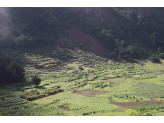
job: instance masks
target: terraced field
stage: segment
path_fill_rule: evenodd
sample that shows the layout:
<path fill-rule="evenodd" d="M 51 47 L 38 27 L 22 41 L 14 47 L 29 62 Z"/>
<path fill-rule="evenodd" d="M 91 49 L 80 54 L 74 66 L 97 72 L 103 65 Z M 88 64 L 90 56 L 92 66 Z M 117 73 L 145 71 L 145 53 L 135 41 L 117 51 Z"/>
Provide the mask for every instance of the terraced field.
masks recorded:
<path fill-rule="evenodd" d="M 27 82 L 7 85 L 0 87 L 0 115 L 37 115 L 51 115 L 86 116 L 113 116 L 142 115 L 164 115 L 164 71 L 164 66 L 163 61 L 159 64 L 152 63 L 148 60 L 140 61 L 137 63 L 129 63 L 121 60 L 115 61 L 86 52 L 79 49 L 73 49 L 75 50 L 57 47 L 45 47 L 47 46 L 34 49 L 24 50 L 17 50 L 13 51 L 13 56 L 20 58 L 24 61 L 24 65 Z M 59 87 L 65 91 L 54 94 L 50 94 L 35 100 L 30 101 L 19 97 L 22 96 L 20 95 L 36 91 L 36 92 L 43 93 L 48 89 L 54 89 Z M 34 74 L 36 74 L 43 80 L 37 89 L 30 81 Z M 77 67 L 81 66 L 85 69 L 80 71 Z M 37 62 L 37 68 L 35 65 Z"/>

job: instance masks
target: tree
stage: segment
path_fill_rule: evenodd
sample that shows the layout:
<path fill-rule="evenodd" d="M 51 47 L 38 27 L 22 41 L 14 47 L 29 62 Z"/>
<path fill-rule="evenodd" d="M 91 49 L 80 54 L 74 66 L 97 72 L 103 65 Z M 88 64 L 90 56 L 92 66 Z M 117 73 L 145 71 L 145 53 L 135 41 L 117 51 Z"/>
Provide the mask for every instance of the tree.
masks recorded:
<path fill-rule="evenodd" d="M 23 67 L 22 68 L 20 61 L 22 60 L 17 59 L 17 60 L 11 57 L 10 52 L 9 50 L 5 51 L 4 50 L 0 50 L 0 83 L 5 83 L 20 82 L 25 80 L 24 71 L 25 71 Z"/>
<path fill-rule="evenodd" d="M 35 60 L 34 65 L 36 70 L 38 68 L 38 64 Z"/>
<path fill-rule="evenodd" d="M 85 78 L 89 77 L 88 76 L 87 72 L 85 75 Z"/>
<path fill-rule="evenodd" d="M 33 75 L 32 82 L 35 86 L 35 87 L 39 87 L 37 86 L 41 83 L 41 79 L 36 75 L 34 77 Z"/>
<path fill-rule="evenodd" d="M 159 55 L 162 51 L 162 48 L 160 47 L 158 49 L 157 47 L 157 52 Z"/>
<path fill-rule="evenodd" d="M 164 53 L 160 53 L 160 55 L 159 55 L 161 59 L 164 59 Z"/>
<path fill-rule="evenodd" d="M 81 66 L 80 66 L 77 68 L 81 71 L 83 71 L 85 69 Z"/>

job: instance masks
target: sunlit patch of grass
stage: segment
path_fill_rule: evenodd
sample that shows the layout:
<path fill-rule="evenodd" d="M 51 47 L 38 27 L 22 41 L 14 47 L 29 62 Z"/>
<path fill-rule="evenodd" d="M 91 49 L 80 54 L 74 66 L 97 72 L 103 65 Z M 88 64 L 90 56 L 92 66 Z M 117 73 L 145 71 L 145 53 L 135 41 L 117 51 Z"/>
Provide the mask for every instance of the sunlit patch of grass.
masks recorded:
<path fill-rule="evenodd" d="M 50 106 L 48 106 L 44 107 L 46 106 L 42 104 L 38 104 L 31 103 L 27 104 L 18 106 L 5 107 L 0 109 L 1 114 L 4 116 L 53 116 L 64 115 L 64 114 L 61 109 L 60 109 L 56 107 Z"/>
<path fill-rule="evenodd" d="M 164 92 L 163 88 L 164 88 L 163 86 L 159 86 L 159 85 L 154 84 L 150 87 L 142 87 L 132 90 L 135 92 L 143 93 L 154 92 Z"/>

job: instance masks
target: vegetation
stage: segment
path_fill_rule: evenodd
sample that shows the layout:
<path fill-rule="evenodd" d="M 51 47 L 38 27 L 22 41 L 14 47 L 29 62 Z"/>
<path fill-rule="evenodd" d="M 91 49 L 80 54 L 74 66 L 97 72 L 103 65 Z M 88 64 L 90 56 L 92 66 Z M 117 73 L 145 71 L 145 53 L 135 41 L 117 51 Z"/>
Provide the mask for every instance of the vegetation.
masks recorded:
<path fill-rule="evenodd" d="M 109 58 L 117 58 L 117 54 L 115 52 L 111 52 Z"/>
<path fill-rule="evenodd" d="M 45 97 L 48 95 L 50 95 L 58 93 L 63 91 L 65 90 L 58 88 L 54 88 L 56 89 L 46 89 L 45 92 L 40 92 L 36 90 L 32 90 L 32 91 L 21 95 L 20 97 L 26 99 L 30 101 Z"/>
<path fill-rule="evenodd" d="M 36 91 L 36 87 L 32 86 L 30 82 L 19 83 L 14 85 L 9 85 L 1 87 L 0 91 L 1 95 L 0 107 L 7 110 L 5 112 L 1 112 L 2 115 L 70 115 L 136 115 L 159 115 L 163 111 L 159 106 L 151 111 L 150 107 L 154 104 L 153 100 L 156 100 L 156 104 L 157 106 L 159 102 L 157 100 L 163 100 L 163 86 L 160 86 L 164 83 L 160 80 L 163 80 L 163 71 L 162 73 L 163 66 L 162 64 L 154 65 L 154 63 L 149 62 L 149 58 L 145 63 L 141 60 L 136 63 L 124 63 L 120 61 L 119 62 L 102 57 L 80 50 L 69 50 L 69 53 L 65 48 L 65 53 L 76 56 L 76 60 L 74 59 L 70 60 L 61 60 L 62 64 L 67 64 L 65 65 L 57 65 L 55 61 L 58 58 L 53 58 L 45 54 L 46 58 L 39 55 L 42 50 L 45 50 L 52 53 L 56 51 L 59 55 L 64 50 L 57 49 L 57 50 L 53 47 L 46 47 L 39 48 L 39 47 L 32 50 L 31 53 L 26 54 L 26 51 L 20 50 L 13 51 L 13 56 L 17 56 L 20 57 L 23 52 L 25 56 L 21 60 L 29 60 L 24 66 L 25 70 L 25 75 L 27 80 L 31 80 L 36 77 L 33 75 L 37 74 L 37 77 L 42 80 Z M 34 107 L 33 103 L 41 106 L 40 109 L 44 104 L 45 112 L 41 113 L 42 110 L 35 111 L 34 113 L 26 113 L 26 108 L 23 109 L 24 106 L 30 103 Z M 142 106 L 132 106 L 143 102 L 149 106 L 147 111 L 143 113 L 139 110 Z M 125 108 L 115 105 L 119 102 L 122 103 L 126 103 L 130 102 L 134 105 L 130 105 Z M 35 69 L 33 62 L 38 61 L 39 65 L 44 65 L 44 69 Z M 63 114 L 51 113 L 47 113 L 47 110 L 52 111 L 49 106 L 56 111 L 63 111 Z M 130 108 L 134 110 L 139 113 L 126 113 L 126 110 Z M 85 71 L 79 71 L 79 66 L 85 66 Z M 78 60 L 84 56 L 87 58 L 82 61 Z M 12 107 L 20 107 L 21 111 Z M 9 112 L 9 109 L 6 107 L 10 107 L 12 112 Z M 85 93 L 88 89 L 88 95 L 85 95 Z M 53 66 L 50 70 L 48 66 Z M 63 110 L 62 108 L 68 108 L 67 110 Z M 117 110 L 121 110 L 123 112 L 117 112 Z M 144 63 L 141 66 L 140 62 Z M 93 106 L 96 107 L 93 111 Z M 94 64 L 92 67 L 90 63 Z M 84 94 L 83 96 L 80 93 Z M 32 110 L 32 108 L 28 110 Z M 32 53 L 35 52 L 36 54 Z M 158 66 L 160 69 L 159 71 Z M 14 112 L 15 114 L 11 113 Z"/>
<path fill-rule="evenodd" d="M 151 48 L 156 48 L 159 55 L 162 51 L 163 45 L 163 30 L 162 26 L 164 17 L 162 16 L 163 8 L 143 8 L 152 13 L 148 15 L 144 13 L 138 13 L 137 9 L 131 8 L 118 8 L 110 7 L 108 8 L 101 8 L 107 16 L 103 19 L 110 23 L 102 23 L 99 21 L 94 21 L 98 19 L 94 14 L 91 16 L 87 14 L 81 13 L 74 11 L 74 8 L 8 8 L 11 13 L 11 18 L 3 18 L 2 22 L 5 22 L 5 26 L 9 26 L 12 27 L 1 33 L 1 47 L 5 48 L 6 47 L 14 48 L 23 47 L 37 47 L 40 45 L 46 45 L 61 44 L 56 40 L 63 37 L 69 40 L 70 35 L 69 33 L 69 29 L 71 25 L 75 26 L 79 28 L 83 31 L 98 38 L 104 46 L 112 52 L 113 52 L 110 57 L 116 58 L 117 55 L 122 58 L 129 60 L 147 57 L 147 53 L 146 49 L 142 50 L 137 46 L 132 46 L 133 42 L 130 37 L 140 37 L 140 39 L 136 39 L 140 42 L 139 40 L 147 44 Z M 95 13 L 96 9 L 93 8 L 89 11 Z M 119 21 L 114 21 L 110 18 L 114 18 Z M 12 28 L 17 28 L 13 31 Z M 85 7 L 81 10 L 84 11 Z M 91 19 L 95 17 L 97 19 Z M 56 28 L 50 28 L 54 26 Z M 106 14 L 109 12 L 111 14 Z M 6 21 L 11 20 L 13 21 Z M 42 13 L 42 15 L 39 14 Z"/>
<path fill-rule="evenodd" d="M 22 94 L 20 97 L 28 100 L 29 101 L 35 100 L 46 96 L 46 94 L 44 93 L 42 93 L 36 90 L 33 91 L 25 94 Z"/>
<path fill-rule="evenodd" d="M 160 53 L 159 55 L 161 59 L 164 59 L 164 53 Z"/>
<path fill-rule="evenodd" d="M 24 75 L 24 69 L 20 63 L 21 63 L 19 59 L 15 59 L 11 57 L 10 50 L 4 51 L 5 50 L 0 50 L 0 81 L 1 79 L 0 83 L 2 84 L 2 83 L 4 84 L 16 82 L 21 82 L 25 80 Z"/>
<path fill-rule="evenodd" d="M 160 59 L 156 57 L 151 57 L 151 61 L 154 63 L 160 63 Z"/>
<path fill-rule="evenodd" d="M 129 8 L 122 7 L 118 8 L 114 7 L 110 8 L 62 8 L 7 8 L 11 13 L 9 18 L 0 11 L 0 20 L 3 25 L 0 31 L 0 84 L 0 115 L 7 116 L 28 116 L 49 115 L 47 116 L 67 115 L 72 116 L 76 115 L 80 116 L 84 115 L 95 116 L 103 115 L 146 116 L 164 115 L 163 99 L 164 95 L 163 84 L 164 80 L 163 49 L 164 44 L 163 31 L 164 17 L 162 8 Z M 102 45 L 103 53 L 96 55 L 93 50 L 98 50 L 91 47 L 97 42 Z M 88 39 L 92 41 L 88 43 L 78 40 L 78 38 L 83 40 Z M 72 34 L 76 35 L 75 39 Z"/>
<path fill-rule="evenodd" d="M 81 66 L 80 66 L 77 68 L 81 71 L 83 71 L 85 69 Z"/>
<path fill-rule="evenodd" d="M 162 48 L 160 46 L 158 49 L 157 47 L 157 52 L 158 54 L 162 53 Z"/>
<path fill-rule="evenodd" d="M 44 104 L 40 104 L 30 103 L 28 104 L 20 105 L 16 106 L 6 107 L 0 108 L 1 115 L 4 116 L 42 116 L 46 114 L 48 116 L 62 116 L 67 115 L 63 113 L 63 111 L 56 107 L 50 106 L 46 106 L 46 109 Z"/>
<path fill-rule="evenodd" d="M 112 101 L 112 97 L 108 97 L 109 101 Z"/>
<path fill-rule="evenodd" d="M 36 75 L 34 75 L 31 81 L 37 88 L 38 86 L 41 82 L 41 79 Z"/>
<path fill-rule="evenodd" d="M 142 109 L 136 110 L 138 111 L 131 109 L 129 109 L 125 112 L 128 114 L 130 114 L 130 116 L 153 116 L 152 112 L 148 112 L 150 111 L 144 107 L 140 108 Z"/>

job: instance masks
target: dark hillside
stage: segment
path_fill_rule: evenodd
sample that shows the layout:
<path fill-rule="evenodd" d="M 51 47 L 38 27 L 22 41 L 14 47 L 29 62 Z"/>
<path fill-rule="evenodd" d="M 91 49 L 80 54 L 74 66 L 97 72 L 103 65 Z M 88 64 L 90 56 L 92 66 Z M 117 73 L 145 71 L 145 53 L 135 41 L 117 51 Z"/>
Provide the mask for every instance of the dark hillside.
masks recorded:
<path fill-rule="evenodd" d="M 84 33 L 79 29 L 73 26 L 72 25 L 69 31 L 70 31 L 70 39 L 74 42 L 78 42 L 76 43 L 81 44 L 81 48 L 87 51 L 89 51 L 93 53 L 101 55 L 104 54 L 108 54 L 109 52 L 109 50 L 108 50 L 103 46 L 102 45 L 98 39 L 91 35 Z"/>
<path fill-rule="evenodd" d="M 102 51 L 102 54 L 111 52 L 115 52 L 119 56 L 121 51 L 121 47 L 125 48 L 132 45 L 138 48 L 144 52 L 146 51 L 149 52 L 148 48 L 156 50 L 159 46 L 160 47 L 164 48 L 164 39 L 162 33 L 164 30 L 163 26 L 164 18 L 163 14 L 164 8 L 140 8 L 120 7 L 116 8 L 112 7 L 104 7 L 100 8 L 94 7 L 82 7 L 84 8 L 77 7 L 71 8 L 67 7 L 65 8 L 57 7 L 51 8 L 51 7 L 39 8 L 1 8 L 1 26 L 1 31 L 0 35 L 1 45 L 4 48 L 18 48 L 27 47 L 25 48 L 33 47 L 37 47 L 40 45 L 53 45 L 61 43 L 61 38 L 67 41 L 72 40 L 79 43 L 79 45 L 84 44 L 83 49 L 93 52 L 97 43 L 99 44 L 101 43 L 100 47 L 102 46 L 105 48 L 99 48 L 104 50 L 96 50 L 100 53 Z M 80 31 L 74 30 L 73 32 L 72 26 Z M 89 35 L 85 37 L 83 34 Z M 143 51 L 144 48 L 148 49 Z M 87 46 L 85 42 L 88 42 Z M 89 44 L 89 42 L 94 45 Z M 142 54 L 137 54 L 140 56 Z"/>

